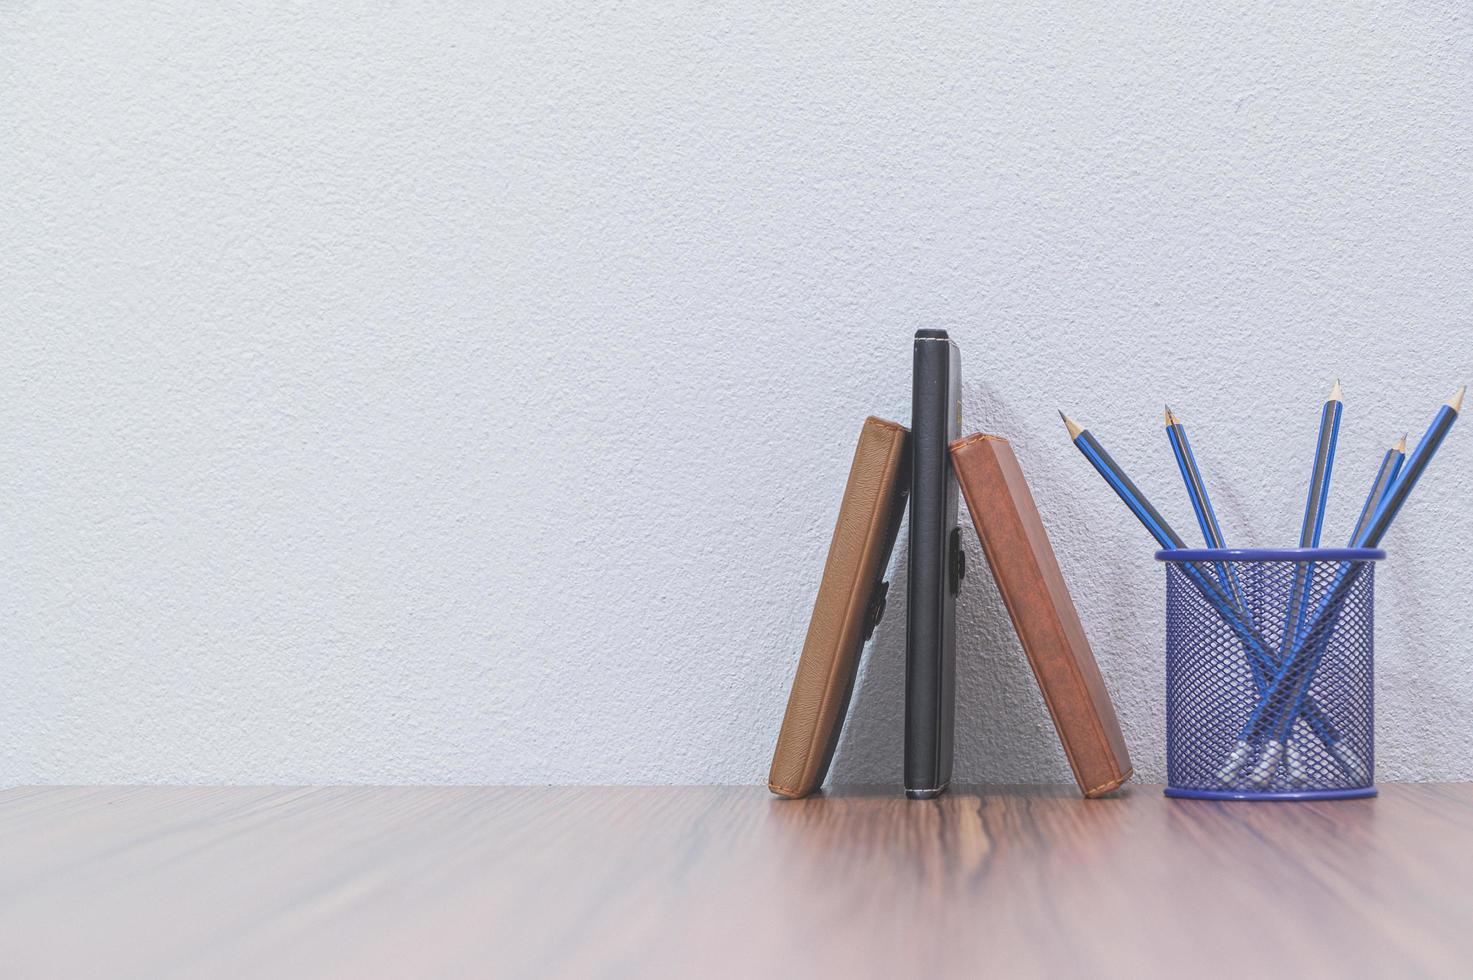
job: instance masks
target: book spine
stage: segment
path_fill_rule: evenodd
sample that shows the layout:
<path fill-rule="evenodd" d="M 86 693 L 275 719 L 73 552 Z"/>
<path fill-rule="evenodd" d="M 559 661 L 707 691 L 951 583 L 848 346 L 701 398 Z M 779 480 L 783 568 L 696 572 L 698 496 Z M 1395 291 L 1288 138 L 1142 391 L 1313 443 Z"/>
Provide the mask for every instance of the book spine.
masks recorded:
<path fill-rule="evenodd" d="M 946 339 L 918 338 L 914 344 L 912 420 L 912 483 L 909 527 L 904 782 L 908 794 L 922 798 L 943 791 L 950 779 L 952 746 L 954 629 L 954 598 L 949 579 L 949 533 L 955 519 L 948 520 L 948 493 L 951 476 L 948 440 L 952 409 L 952 345 Z"/>

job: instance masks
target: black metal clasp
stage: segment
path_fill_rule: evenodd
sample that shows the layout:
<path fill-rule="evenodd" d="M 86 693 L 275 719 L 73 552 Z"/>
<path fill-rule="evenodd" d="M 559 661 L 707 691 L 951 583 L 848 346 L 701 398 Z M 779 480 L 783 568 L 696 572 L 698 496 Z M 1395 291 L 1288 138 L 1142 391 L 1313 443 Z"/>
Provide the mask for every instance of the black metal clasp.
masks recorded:
<path fill-rule="evenodd" d="M 865 613 L 863 638 L 866 642 L 871 638 L 886 609 L 887 596 L 889 585 L 889 581 L 881 581 L 873 591 Z"/>
<path fill-rule="evenodd" d="M 953 528 L 950 538 L 950 586 L 953 594 L 959 594 L 960 584 L 966 573 L 966 561 L 959 528 Z"/>

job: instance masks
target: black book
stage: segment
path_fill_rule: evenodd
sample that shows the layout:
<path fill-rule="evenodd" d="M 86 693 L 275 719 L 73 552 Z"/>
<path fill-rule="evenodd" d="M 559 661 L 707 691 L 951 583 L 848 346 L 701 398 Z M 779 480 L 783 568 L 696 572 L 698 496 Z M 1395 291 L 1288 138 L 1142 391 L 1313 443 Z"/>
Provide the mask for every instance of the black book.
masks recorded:
<path fill-rule="evenodd" d="M 961 436 L 960 363 L 958 349 L 944 330 L 924 329 L 916 332 L 913 348 L 912 471 L 909 525 L 905 748 L 904 779 L 907 796 L 919 800 L 943 793 L 951 779 L 954 719 L 955 605 L 965 568 L 958 521 L 958 486 L 950 459 L 949 444 Z"/>

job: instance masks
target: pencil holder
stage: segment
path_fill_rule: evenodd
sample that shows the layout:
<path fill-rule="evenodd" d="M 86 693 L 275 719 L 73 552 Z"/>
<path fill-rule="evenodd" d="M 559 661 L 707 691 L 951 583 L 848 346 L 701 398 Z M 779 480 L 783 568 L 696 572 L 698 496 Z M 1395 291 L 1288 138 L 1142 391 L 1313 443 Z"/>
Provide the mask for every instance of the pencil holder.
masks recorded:
<path fill-rule="evenodd" d="M 1197 549 L 1157 552 L 1167 570 L 1166 661 L 1168 797 L 1252 800 L 1334 799 L 1373 796 L 1373 627 L 1374 563 L 1386 553 L 1373 549 L 1243 550 Z"/>

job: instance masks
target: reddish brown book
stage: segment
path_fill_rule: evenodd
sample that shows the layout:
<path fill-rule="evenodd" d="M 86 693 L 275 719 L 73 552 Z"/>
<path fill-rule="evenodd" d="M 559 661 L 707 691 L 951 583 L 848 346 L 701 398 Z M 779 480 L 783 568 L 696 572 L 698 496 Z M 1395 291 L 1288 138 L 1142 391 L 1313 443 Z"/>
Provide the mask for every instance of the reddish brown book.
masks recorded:
<path fill-rule="evenodd" d="M 956 474 L 994 577 L 1046 703 L 1079 786 L 1085 797 L 1097 797 L 1116 789 L 1132 775 L 1132 768 L 1115 712 L 1024 475 L 1009 443 L 1003 438 L 977 433 L 950 444 Z"/>

